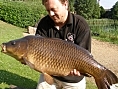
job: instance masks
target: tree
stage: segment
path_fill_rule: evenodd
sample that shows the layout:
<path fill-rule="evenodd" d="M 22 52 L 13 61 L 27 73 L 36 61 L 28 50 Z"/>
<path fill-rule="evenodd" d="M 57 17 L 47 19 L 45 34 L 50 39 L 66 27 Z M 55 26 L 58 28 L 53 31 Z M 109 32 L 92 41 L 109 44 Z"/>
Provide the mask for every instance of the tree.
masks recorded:
<path fill-rule="evenodd" d="M 74 0 L 69 0 L 69 8 L 71 12 L 74 12 Z"/>
<path fill-rule="evenodd" d="M 98 4 L 97 1 L 98 0 L 75 0 L 74 6 L 75 8 L 76 13 L 80 15 L 81 15 L 87 19 L 89 19 L 95 17 L 99 17 L 92 14 L 97 14 L 100 12 L 95 13 L 97 12 L 94 11 L 98 10 L 99 12 L 98 8 L 99 8 L 99 4 L 98 7 L 96 4 Z"/>
<path fill-rule="evenodd" d="M 92 18 L 96 18 L 96 19 L 100 18 L 100 8 L 98 3 L 96 3 L 94 7 L 93 14 L 92 13 Z"/>
<path fill-rule="evenodd" d="M 113 7 L 112 9 L 111 7 L 111 15 L 113 16 L 110 16 L 114 19 L 118 19 L 118 0 Z"/>
<path fill-rule="evenodd" d="M 106 13 L 105 9 L 101 6 L 100 7 L 100 18 L 105 18 L 105 13 Z"/>

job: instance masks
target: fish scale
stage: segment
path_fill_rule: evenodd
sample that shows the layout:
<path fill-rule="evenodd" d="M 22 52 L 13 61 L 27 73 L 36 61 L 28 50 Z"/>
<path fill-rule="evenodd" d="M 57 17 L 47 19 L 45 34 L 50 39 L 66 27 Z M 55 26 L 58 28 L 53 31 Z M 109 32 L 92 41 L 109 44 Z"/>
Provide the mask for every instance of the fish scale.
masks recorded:
<path fill-rule="evenodd" d="M 63 69 L 68 69 L 69 67 L 67 68 L 68 65 L 69 66 L 70 64 L 70 66 L 74 66 L 75 64 L 75 63 L 70 60 L 74 60 L 76 61 L 75 59 L 83 58 L 83 56 L 86 61 L 87 59 L 85 55 L 83 55 L 84 54 L 80 51 L 79 51 L 75 52 L 77 51 L 75 49 L 77 48 L 72 49 L 72 47 L 70 48 L 71 47 L 67 47 L 71 44 L 67 45 L 67 44 L 64 46 L 58 45 L 61 43 L 57 43 L 53 40 L 49 41 L 51 40 L 45 39 L 43 39 L 38 42 L 43 44 L 42 46 L 38 46 L 38 45 L 42 45 L 40 44 L 37 45 L 39 50 L 39 51 L 43 51 L 42 52 L 41 54 L 45 56 L 39 56 L 44 58 L 41 60 L 45 60 L 44 62 L 41 63 L 43 64 L 47 62 L 45 61 L 50 61 L 49 62 L 49 65 L 51 65 L 52 70 L 56 71 L 53 69 L 55 68 L 57 72 L 57 69 L 55 67 L 58 63 L 58 62 L 61 60 L 57 58 L 59 57 L 54 55 L 62 55 L 61 58 L 61 59 L 65 59 L 63 61 L 63 63 L 61 63 L 61 66 L 58 66 L 60 70 L 61 68 Z M 82 66 L 83 65 L 87 65 L 83 62 L 79 62 L 79 65 L 77 66 L 81 65 L 82 67 L 81 68 L 85 66 Z M 34 41 L 30 43 L 35 44 L 37 43 L 33 43 L 37 41 L 36 40 L 32 40 Z M 77 52 L 80 54 L 82 54 L 78 56 L 79 55 L 75 55 Z M 67 62 L 70 61 L 71 61 L 70 63 L 66 64 Z M 55 60 L 50 60 L 51 58 Z M 68 71 L 70 71 L 74 68 L 71 68 L 72 69 Z M 38 55 L 37 53 L 37 55 L 35 54 L 37 57 Z M 49 60 L 46 60 L 47 58 Z M 53 63 L 53 65 L 50 64 Z M 77 69 L 78 68 L 74 67 L 75 68 Z M 38 38 L 37 40 L 39 41 Z M 40 64 L 35 64 L 38 65 Z M 67 59 L 68 61 L 66 61 Z M 67 65 L 66 67 L 65 65 L 66 65 Z M 80 70 L 79 68 L 78 70 Z"/>
<path fill-rule="evenodd" d="M 57 70 L 55 71 L 58 71 L 57 68 L 55 68 L 56 64 L 57 65 L 60 60 L 60 58 L 59 60 L 57 56 L 56 58 L 55 54 L 56 55 L 63 55 L 61 56 L 62 58 L 61 59 L 64 59 L 63 64 L 62 62 L 61 66 L 58 66 L 60 70 L 62 68 L 63 69 L 69 69 L 69 66 L 73 66 L 76 64 L 71 61 L 71 60 L 74 60 L 73 55 L 75 57 L 76 58 L 80 58 L 78 57 L 82 58 L 83 56 L 83 54 L 80 52 L 82 51 L 79 51 L 80 55 L 81 53 L 82 55 L 76 56 L 75 55 L 76 51 L 74 50 L 77 48 L 71 49 L 72 48 L 67 49 L 70 51 L 66 51 L 68 46 L 69 45 L 63 46 L 58 45 L 61 43 L 57 44 L 59 43 L 55 43 L 55 41 L 50 40 L 52 41 L 50 41 L 46 39 L 45 39 L 40 41 L 43 41 L 39 43 L 43 43 L 43 45 L 41 48 L 39 45 L 39 50 L 40 48 L 39 52 L 41 49 L 44 53 L 43 54 L 45 55 L 45 59 L 44 57 L 43 60 L 50 61 L 49 63 L 49 65 L 51 65 L 51 67 L 55 72 L 54 68 Z M 48 57 L 49 59 L 53 57 L 54 56 L 54 61 L 53 59 L 52 61 L 50 60 L 46 60 Z M 84 62 L 80 62 L 81 67 L 82 65 L 86 65 L 85 64 Z M 69 70 L 69 71 L 73 69 L 74 68 L 78 69 L 75 67 L 74 67 Z M 88 58 L 85 58 L 87 56 L 84 55 L 84 58 L 87 59 Z M 52 62 L 53 64 L 52 66 L 51 64 Z M 68 63 L 70 61 L 72 62 Z M 45 62 L 41 63 L 44 64 L 44 63 Z M 51 55 L 46 55 L 49 54 Z M 52 56 L 51 54 L 52 52 Z M 72 56 L 72 52 L 73 54 Z M 56 59 L 57 59 L 58 59 L 57 61 Z M 37 65 L 39 65 L 38 63 Z M 47 41 L 44 41 L 45 40 Z M 57 51 L 59 52 L 56 52 Z M 64 55 L 65 54 L 67 55 Z M 70 57 L 72 58 L 69 58 Z M 66 61 L 67 60 L 69 61 Z M 69 64 L 66 64 L 67 63 Z M 66 65 L 68 66 L 65 66 Z"/>
<path fill-rule="evenodd" d="M 54 38 L 46 38 L 39 36 L 27 36 L 22 38 L 7 42 L 2 44 L 2 52 L 11 56 L 15 58 L 19 61 L 24 64 L 26 64 L 30 67 L 39 72 L 41 72 L 47 75 L 48 76 L 52 75 L 55 76 L 65 76 L 67 75 L 74 69 L 78 70 L 82 75 L 92 75 L 94 78 L 98 89 L 110 89 L 110 85 L 117 83 L 118 83 L 118 79 L 116 75 L 111 71 L 96 61 L 93 57 L 90 52 L 89 52 L 83 48 L 73 43 L 65 41 L 60 39 Z"/>

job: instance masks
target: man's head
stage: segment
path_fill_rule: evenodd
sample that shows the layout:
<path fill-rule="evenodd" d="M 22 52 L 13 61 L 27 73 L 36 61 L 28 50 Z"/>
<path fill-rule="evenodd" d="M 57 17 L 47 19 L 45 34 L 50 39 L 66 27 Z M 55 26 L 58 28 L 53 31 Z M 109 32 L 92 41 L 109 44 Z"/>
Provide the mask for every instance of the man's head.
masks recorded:
<path fill-rule="evenodd" d="M 65 23 L 66 20 L 68 15 L 68 7 L 69 3 L 68 0 L 42 0 L 42 2 L 46 9 L 48 13 L 51 18 L 55 23 L 55 24 L 64 23 Z"/>
<path fill-rule="evenodd" d="M 68 0 L 59 0 L 62 4 L 63 3 L 66 1 L 68 2 Z M 42 3 L 44 6 L 45 2 L 49 1 L 47 0 L 42 0 Z"/>

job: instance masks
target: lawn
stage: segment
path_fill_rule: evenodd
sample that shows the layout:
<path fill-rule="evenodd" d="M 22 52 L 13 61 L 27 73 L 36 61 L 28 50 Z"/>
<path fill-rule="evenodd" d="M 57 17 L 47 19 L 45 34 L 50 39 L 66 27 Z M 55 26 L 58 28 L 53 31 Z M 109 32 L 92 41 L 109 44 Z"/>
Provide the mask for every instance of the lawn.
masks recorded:
<path fill-rule="evenodd" d="M 19 62 L 15 60 L 15 59 L 0 52 L 0 89 L 4 89 L 9 88 L 9 85 L 13 85 L 18 86 L 25 89 L 31 89 L 36 87 L 39 77 L 39 73 L 29 68 L 28 66 L 24 65 L 23 65 Z M 23 35 L 22 33 L 26 31 L 26 29 L 21 28 L 8 24 L 4 22 L 0 21 L 0 44 L 4 42 L 6 42 L 10 40 L 16 39 L 24 36 Z M 89 81 L 88 83 L 87 81 L 87 89 L 97 89 L 96 86 Z"/>

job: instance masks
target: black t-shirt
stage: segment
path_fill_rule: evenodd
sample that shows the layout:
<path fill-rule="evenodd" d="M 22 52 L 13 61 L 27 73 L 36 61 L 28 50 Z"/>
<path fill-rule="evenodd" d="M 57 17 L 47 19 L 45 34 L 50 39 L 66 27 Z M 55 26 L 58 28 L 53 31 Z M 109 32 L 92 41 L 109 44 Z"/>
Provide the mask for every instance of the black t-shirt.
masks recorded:
<path fill-rule="evenodd" d="M 39 23 L 38 24 L 37 30 L 36 31 L 36 35 L 40 35 L 44 37 L 57 38 L 59 38 L 65 40 L 70 41 L 86 49 L 91 52 L 91 38 L 90 29 L 86 21 L 82 16 L 73 14 L 69 12 L 68 15 L 67 21 L 66 21 L 65 25 L 61 28 L 59 30 L 55 27 L 54 22 L 49 16 L 50 15 L 48 15 L 41 19 Z M 80 81 L 81 81 L 81 78 L 82 80 L 84 76 L 66 76 L 62 77 L 58 76 L 52 76 L 55 78 L 61 81 L 72 83 L 76 83 Z"/>

